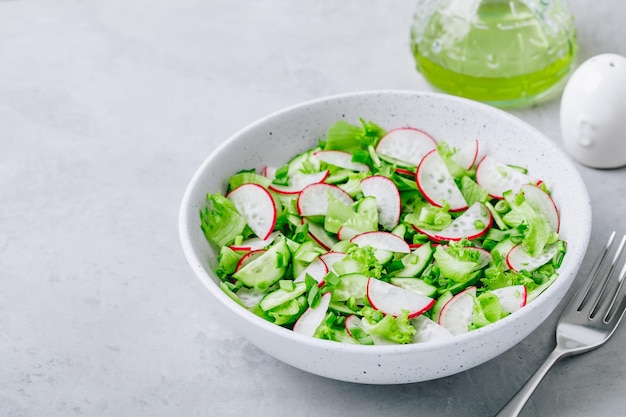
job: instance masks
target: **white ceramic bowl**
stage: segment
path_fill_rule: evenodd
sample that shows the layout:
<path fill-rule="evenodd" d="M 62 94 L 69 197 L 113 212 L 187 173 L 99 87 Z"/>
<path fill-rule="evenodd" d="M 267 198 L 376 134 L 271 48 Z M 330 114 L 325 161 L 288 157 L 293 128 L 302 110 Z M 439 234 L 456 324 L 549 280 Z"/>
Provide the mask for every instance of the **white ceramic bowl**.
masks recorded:
<path fill-rule="evenodd" d="M 538 327 L 556 307 L 571 286 L 586 251 L 591 231 L 591 209 L 587 192 L 579 174 L 568 158 L 553 142 L 528 124 L 500 110 L 468 100 L 439 94 L 402 91 L 372 91 L 333 96 L 304 103 L 262 118 L 229 138 L 205 160 L 192 179 L 183 198 L 179 221 L 180 236 L 184 252 L 191 267 L 208 291 L 207 301 L 215 306 L 225 326 L 231 327 L 253 344 L 281 361 L 308 372 L 335 379 L 359 383 L 394 384 L 430 380 L 454 374 L 479 365 L 511 348 Z M 438 140 L 444 140 L 453 145 L 477 138 L 488 153 L 507 163 L 525 166 L 534 175 L 543 179 L 550 187 L 561 214 L 561 237 L 568 242 L 568 250 L 559 271 L 560 277 L 542 295 L 519 311 L 493 324 L 446 341 L 394 346 L 369 346 L 344 344 L 302 336 L 257 317 L 234 302 L 218 286 L 219 280 L 213 271 L 217 258 L 216 249 L 208 244 L 200 228 L 199 211 L 204 206 L 206 194 L 225 190 L 229 176 L 241 169 L 260 168 L 265 165 L 280 166 L 296 154 L 314 146 L 332 124 L 340 119 L 358 124 L 359 118 L 372 121 L 387 129 L 404 126 L 413 126 L 425 130 Z"/>

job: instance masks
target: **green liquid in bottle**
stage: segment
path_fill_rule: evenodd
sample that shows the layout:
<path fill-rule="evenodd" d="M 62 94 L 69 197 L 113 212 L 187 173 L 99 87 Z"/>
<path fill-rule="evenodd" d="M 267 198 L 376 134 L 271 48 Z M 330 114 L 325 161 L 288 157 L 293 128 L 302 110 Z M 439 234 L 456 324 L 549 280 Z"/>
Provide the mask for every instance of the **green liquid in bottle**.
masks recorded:
<path fill-rule="evenodd" d="M 496 1 L 457 0 L 445 4 L 434 11 L 427 20 L 422 16 L 417 17 L 412 36 L 412 48 L 418 69 L 431 84 L 444 92 L 485 102 L 501 107 L 523 106 L 539 101 L 562 87 L 573 66 L 576 53 L 576 37 L 570 14 L 556 2 L 552 2 L 549 10 L 535 11 L 526 5 L 534 2 L 510 1 Z"/>

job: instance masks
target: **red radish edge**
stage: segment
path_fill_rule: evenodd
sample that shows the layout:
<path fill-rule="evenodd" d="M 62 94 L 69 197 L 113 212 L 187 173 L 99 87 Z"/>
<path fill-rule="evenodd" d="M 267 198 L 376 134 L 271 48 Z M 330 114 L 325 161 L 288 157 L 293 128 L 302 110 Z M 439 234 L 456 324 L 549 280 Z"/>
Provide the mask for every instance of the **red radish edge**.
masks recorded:
<path fill-rule="evenodd" d="M 481 174 L 482 170 L 481 169 L 487 161 L 496 165 L 501 165 L 512 171 L 510 172 L 518 173 L 517 176 L 524 176 L 528 177 L 528 182 L 532 181 L 527 175 L 517 171 L 516 170 L 488 155 L 484 155 L 480 161 L 477 166 L 475 175 L 477 184 L 484 188 L 489 194 L 493 198 L 503 200 L 503 192 L 508 190 L 495 190 L 486 184 L 485 185 L 485 180 Z M 514 184 L 516 189 L 512 189 L 513 193 L 518 193 L 519 189 L 524 182 L 522 181 L 518 187 L 518 183 Z M 490 174 L 488 176 L 484 178 L 490 178 Z"/>
<path fill-rule="evenodd" d="M 381 150 L 387 140 L 390 140 L 391 136 L 400 132 L 407 130 L 420 135 L 419 140 L 429 140 L 428 146 L 423 147 L 429 151 L 437 148 L 437 142 L 431 135 L 424 131 L 413 127 L 403 127 L 390 130 L 381 138 L 375 150 L 380 153 L 383 157 L 386 156 L 397 160 L 408 165 L 416 166 L 420 163 L 417 159 L 421 159 L 425 154 L 417 154 L 417 156 L 416 160 L 407 160 L 397 155 L 389 155 L 383 150 Z M 410 154 L 412 152 L 408 149 L 404 149 Z M 430 146 L 432 141 L 432 149 Z"/>
<path fill-rule="evenodd" d="M 560 228 L 560 214 L 554 201 L 550 195 L 540 188 L 540 185 L 524 184 L 522 187 L 523 192 L 526 199 L 533 208 L 535 204 L 539 206 L 540 212 L 544 214 L 557 233 Z M 532 194 L 528 194 L 529 190 Z"/>
<path fill-rule="evenodd" d="M 302 272 L 299 276 L 294 279 L 294 282 L 298 282 L 306 280 L 306 275 L 308 274 L 318 282 L 318 287 L 322 287 L 325 283 L 324 278 L 329 272 L 329 268 L 323 260 L 318 257 L 309 264 Z"/>
<path fill-rule="evenodd" d="M 479 143 L 476 138 L 465 147 L 460 149 L 454 154 L 453 153 L 452 159 L 464 168 L 469 170 L 475 163 L 477 159 L 479 150 Z M 458 153 L 462 153 L 462 156 L 466 156 L 465 152 L 471 153 L 471 155 L 464 164 L 462 160 L 459 161 Z M 468 150 L 470 146 L 474 149 Z M 457 157 L 455 158 L 455 154 Z"/>
<path fill-rule="evenodd" d="M 313 239 L 317 243 L 326 250 L 330 250 L 337 242 L 334 237 L 327 233 L 323 227 L 317 224 L 307 220 L 309 234 Z"/>
<path fill-rule="evenodd" d="M 447 236 L 442 233 L 452 226 L 450 225 L 445 229 L 441 231 L 436 231 L 425 229 L 412 225 L 413 228 L 420 233 L 425 235 L 431 240 L 436 242 L 447 241 L 458 241 L 463 239 L 464 237 L 470 240 L 476 239 L 484 235 L 491 227 L 493 223 L 493 217 L 485 206 L 485 210 L 487 210 L 488 216 L 488 220 L 485 224 L 485 228 L 476 232 L 475 234 L 470 234 L 462 236 Z M 458 220 L 462 215 L 453 221 L 453 222 Z M 481 204 L 477 202 L 476 204 Z"/>
<path fill-rule="evenodd" d="M 454 334 L 466 333 L 468 330 L 461 329 L 461 330 L 457 332 L 456 329 L 451 329 L 449 325 L 446 327 L 447 315 L 452 314 L 449 309 L 453 307 L 455 304 L 459 303 L 461 299 L 469 295 L 470 297 L 475 294 L 477 288 L 473 286 L 469 287 L 455 295 L 449 300 L 444 305 L 441 310 L 438 323 Z M 471 319 L 473 312 L 473 305 L 474 301 L 473 298 L 470 298 L 469 302 L 471 302 L 471 307 L 469 311 L 468 317 L 463 317 L 467 320 L 467 325 L 471 324 Z M 458 320 L 453 320 L 454 322 L 458 324 Z"/>
<path fill-rule="evenodd" d="M 513 286 L 503 287 L 490 291 L 494 294 L 499 298 L 503 310 L 509 313 L 513 313 L 526 305 L 528 292 L 524 285 L 515 285 Z M 519 299 L 515 299 L 513 294 L 517 293 L 518 291 L 520 295 Z"/>
<path fill-rule="evenodd" d="M 351 331 L 350 332 L 350 328 L 362 328 L 361 323 L 361 321 L 359 317 L 353 314 L 352 314 L 348 316 L 347 316 L 344 322 L 344 325 L 347 332 L 351 337 L 354 337 Z"/>
<path fill-rule="evenodd" d="M 420 173 L 423 172 L 424 166 L 429 160 L 429 159 L 439 155 L 436 149 L 434 149 L 426 154 L 422 159 L 417 169 L 416 174 L 416 183 L 418 188 L 420 192 L 429 203 L 437 207 L 443 207 L 443 202 L 437 201 L 429 194 L 433 194 L 424 188 L 424 180 L 421 180 Z M 464 205 L 459 205 L 451 206 L 449 211 L 453 212 L 457 212 L 462 211 L 467 209 L 468 207 L 451 175 L 448 173 L 452 181 L 451 183 L 458 191 L 458 196 L 460 196 L 463 201 Z M 447 172 L 447 169 L 444 163 L 444 168 Z M 452 203 L 448 201 L 450 204 Z"/>
<path fill-rule="evenodd" d="M 256 249 L 258 250 L 253 250 L 244 255 L 237 263 L 235 267 L 235 271 L 237 271 L 250 261 L 258 256 L 259 256 L 266 252 L 266 250 L 264 249 Z"/>
<path fill-rule="evenodd" d="M 320 255 L 319 258 L 320 259 L 324 262 L 329 270 L 329 271 L 333 270 L 333 266 L 335 262 L 339 261 L 345 258 L 346 254 L 342 252 L 334 252 L 330 251 Z"/>
<path fill-rule="evenodd" d="M 401 216 L 401 199 L 399 190 L 392 180 L 384 176 L 378 175 L 365 178 L 361 182 L 361 188 L 365 196 L 374 196 L 376 199 L 376 203 L 379 215 L 379 223 L 386 229 L 390 230 L 398 224 Z"/>
<path fill-rule="evenodd" d="M 304 198 L 315 198 L 313 197 L 309 197 L 309 195 L 317 192 L 316 188 L 325 187 L 327 193 L 333 191 L 336 193 L 335 197 L 343 198 L 346 203 L 352 204 L 353 201 L 349 194 L 340 188 L 334 185 L 322 183 L 312 184 L 307 186 L 301 191 L 296 203 L 298 212 L 301 216 L 314 215 L 325 215 L 325 212 L 321 213 L 305 213 L 302 206 Z M 320 203 L 323 209 L 327 209 L 327 199 Z"/>
<path fill-rule="evenodd" d="M 319 325 L 320 325 L 324 318 L 330 302 L 332 294 L 330 291 L 322 295 L 319 303 L 315 308 L 309 307 L 305 311 L 295 323 L 293 327 L 293 331 L 300 334 L 308 336 L 312 336 Z"/>
<path fill-rule="evenodd" d="M 232 245 L 228 247 L 235 251 L 253 251 L 264 248 L 271 244 L 280 233 L 279 230 L 271 233 L 268 239 L 252 238 L 245 240 L 239 245 Z"/>
<path fill-rule="evenodd" d="M 323 183 L 329 175 L 329 171 L 325 170 L 318 173 L 312 174 L 306 174 L 309 176 L 308 180 L 301 183 L 296 182 L 296 184 L 284 185 L 271 184 L 267 187 L 271 190 L 279 194 L 286 195 L 293 195 L 301 193 L 306 186 L 310 185 Z M 301 178 L 299 181 L 303 181 Z"/>
<path fill-rule="evenodd" d="M 276 167 L 266 166 L 261 170 L 261 175 L 267 178 L 272 180 L 275 179 Z"/>
<path fill-rule="evenodd" d="M 375 249 L 387 250 L 389 251 L 403 253 L 410 253 L 410 248 L 408 243 L 398 236 L 389 232 L 379 231 L 371 231 L 362 233 L 349 240 L 359 246 L 364 245 L 368 245 Z M 385 242 L 383 241 L 391 242 L 391 245 L 386 245 L 385 244 L 378 246 L 375 244 Z M 390 246 L 396 244 L 399 250 L 395 250 Z"/>
<path fill-rule="evenodd" d="M 341 240 L 351 240 L 355 237 L 362 233 L 354 229 L 348 227 L 344 225 L 345 226 L 341 226 L 337 234 L 337 237 Z"/>
<path fill-rule="evenodd" d="M 413 291 L 396 286 L 374 278 L 369 278 L 367 285 L 367 298 L 372 307 L 386 314 L 390 314 L 395 317 L 401 314 L 403 310 L 409 310 L 408 318 L 413 318 L 429 310 L 435 304 L 436 300 L 432 298 L 421 295 Z M 410 305 L 399 305 L 398 300 L 392 300 L 399 297 L 405 301 Z"/>
<path fill-rule="evenodd" d="M 277 216 L 276 203 L 268 190 L 257 184 L 247 183 L 241 185 L 229 193 L 226 197 L 231 199 L 237 208 L 238 213 L 240 210 L 236 203 L 232 199 L 233 195 L 235 197 L 242 193 L 250 193 L 252 192 L 261 193 L 257 195 L 257 200 L 253 203 L 257 203 L 259 197 L 264 196 L 271 204 L 271 210 L 272 210 L 270 222 L 266 226 L 267 230 L 254 230 L 253 226 L 249 224 L 249 220 L 246 213 L 240 213 L 245 219 L 248 225 L 258 237 L 264 240 L 268 239 L 275 227 Z"/>
<path fill-rule="evenodd" d="M 522 270 L 532 271 L 544 265 L 549 262 L 556 253 L 556 249 L 554 246 L 550 248 L 550 252 L 539 255 L 544 257 L 532 257 L 523 250 L 521 243 L 512 247 L 507 254 L 506 259 L 507 266 L 512 270 L 518 272 Z M 522 259 L 525 259 L 529 262 L 533 262 L 528 265 L 523 265 L 513 259 L 519 252 L 523 253 L 522 254 Z M 531 261 L 535 260 L 535 262 Z"/>
<path fill-rule="evenodd" d="M 412 177 L 414 177 L 416 173 L 413 171 L 408 169 L 400 168 L 396 168 L 396 173 L 407 176 Z"/>

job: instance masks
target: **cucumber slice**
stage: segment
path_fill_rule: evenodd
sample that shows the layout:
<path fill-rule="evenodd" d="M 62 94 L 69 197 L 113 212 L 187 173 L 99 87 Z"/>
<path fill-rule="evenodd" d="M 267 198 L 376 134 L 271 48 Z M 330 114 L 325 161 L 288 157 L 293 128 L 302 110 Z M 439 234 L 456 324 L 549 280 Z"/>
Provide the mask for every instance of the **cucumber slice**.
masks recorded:
<path fill-rule="evenodd" d="M 506 239 L 499 242 L 492 248 L 492 252 L 497 251 L 500 255 L 502 259 L 506 259 L 507 256 L 509 252 L 516 244 L 509 238 Z M 507 267 L 508 269 L 508 266 L 505 261 L 506 268 Z"/>
<path fill-rule="evenodd" d="M 313 171 L 319 171 L 321 162 L 318 158 L 313 155 L 316 150 L 320 150 L 318 148 L 303 153 L 296 156 L 288 163 L 288 176 L 296 176 L 305 172 L 309 169 Z"/>
<path fill-rule="evenodd" d="M 351 215 L 338 230 L 341 240 L 348 240 L 355 236 L 364 232 L 374 231 L 378 231 L 378 214 L 376 200 L 374 197 L 364 197 L 358 204 L 356 208 L 356 212 Z"/>
<path fill-rule="evenodd" d="M 260 306 L 265 312 L 298 297 L 306 292 L 306 284 L 303 282 L 297 282 L 294 289 L 290 291 L 283 289 L 278 289 L 267 294 L 263 298 L 260 302 Z"/>
<path fill-rule="evenodd" d="M 409 254 L 404 256 L 401 260 L 405 268 L 392 272 L 393 277 L 416 277 L 421 274 L 426 267 L 430 262 L 432 260 L 433 250 L 429 242 L 415 249 Z"/>
<path fill-rule="evenodd" d="M 453 298 L 454 294 L 450 291 L 447 291 L 441 295 L 437 300 L 431 311 L 431 319 L 436 322 L 440 321 L 439 320 L 440 314 L 443 307 L 449 300 Z"/>
<path fill-rule="evenodd" d="M 449 287 L 449 292 L 450 291 L 454 294 L 456 294 L 464 290 L 469 287 L 473 286 L 477 284 L 480 276 L 481 275 L 481 271 L 475 271 L 474 273 L 470 275 L 468 279 L 466 281 L 457 283 Z"/>
<path fill-rule="evenodd" d="M 427 283 L 423 280 L 419 278 L 403 277 L 395 277 L 390 279 L 390 283 L 399 287 L 410 290 L 424 296 L 432 298 L 436 297 L 437 291 L 437 287 L 434 286 Z"/>
<path fill-rule="evenodd" d="M 261 292 L 266 292 L 270 287 L 284 276 L 286 272 L 288 263 L 287 261 L 291 255 L 285 238 L 279 238 L 265 253 L 251 261 L 233 274 L 233 278 L 242 282 L 245 286 L 254 288 Z"/>
<path fill-rule="evenodd" d="M 335 288 L 333 292 L 332 301 L 337 302 L 346 301 L 353 297 L 356 299 L 357 304 L 362 305 L 367 293 L 367 289 L 368 277 L 362 274 L 354 273 L 343 275 L 340 276 L 340 283 Z"/>

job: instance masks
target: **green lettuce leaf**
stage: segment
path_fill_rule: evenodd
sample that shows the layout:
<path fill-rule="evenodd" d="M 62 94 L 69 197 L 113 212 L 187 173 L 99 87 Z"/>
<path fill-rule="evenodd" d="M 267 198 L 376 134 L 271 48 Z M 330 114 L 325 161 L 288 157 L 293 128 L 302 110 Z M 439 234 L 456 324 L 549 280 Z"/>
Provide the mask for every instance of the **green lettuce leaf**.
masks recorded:
<path fill-rule="evenodd" d="M 201 227 L 207 239 L 220 247 L 227 245 L 234 241 L 238 235 L 243 235 L 246 227 L 246 221 L 237 211 L 235 205 L 225 197 L 218 193 L 207 195 L 207 207 L 200 211 Z"/>
<path fill-rule="evenodd" d="M 366 316 L 364 319 L 369 321 L 368 331 L 372 334 L 378 335 L 396 343 L 403 344 L 410 343 L 416 333 L 416 329 L 411 324 L 408 318 L 408 311 L 403 311 L 402 314 L 397 317 L 393 317 L 392 315 L 386 315 L 379 321 L 373 324 L 374 320 Z"/>

